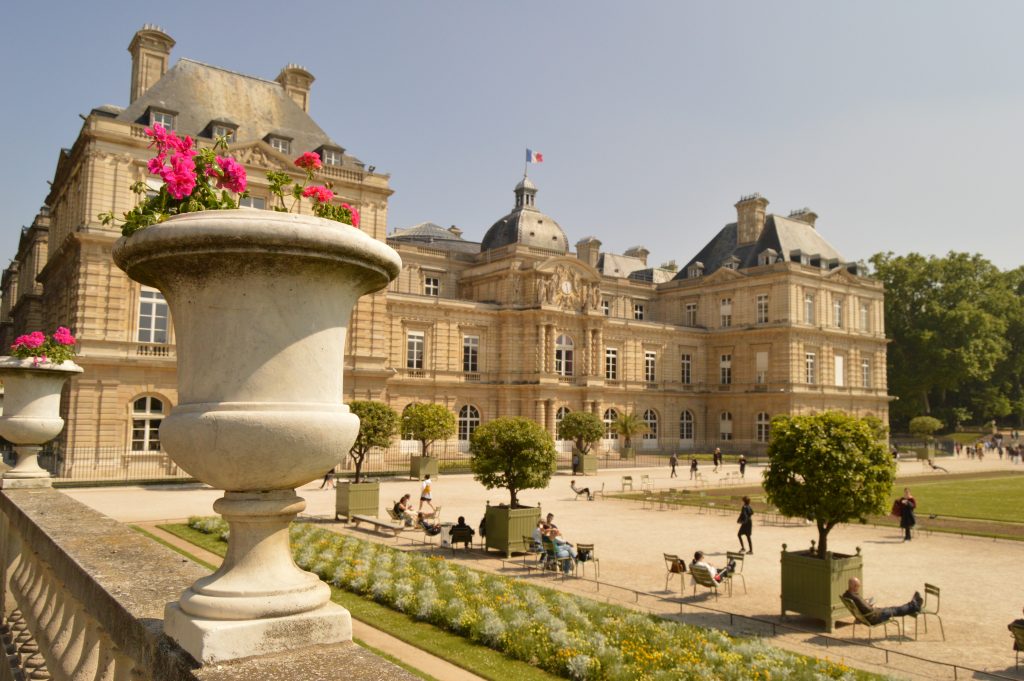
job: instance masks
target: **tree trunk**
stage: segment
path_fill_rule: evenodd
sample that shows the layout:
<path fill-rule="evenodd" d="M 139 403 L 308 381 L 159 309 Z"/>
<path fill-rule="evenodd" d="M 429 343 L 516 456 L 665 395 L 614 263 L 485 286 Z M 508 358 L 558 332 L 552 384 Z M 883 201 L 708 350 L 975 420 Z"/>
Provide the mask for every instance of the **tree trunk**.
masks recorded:
<path fill-rule="evenodd" d="M 511 497 L 510 502 L 510 508 L 513 509 L 518 506 L 517 495 L 517 490 L 509 488 L 510 496 Z"/>
<path fill-rule="evenodd" d="M 923 406 L 923 410 L 925 415 L 930 415 L 931 411 L 930 410 L 930 404 L 928 394 L 928 390 L 923 390 L 922 392 Z"/>
<path fill-rule="evenodd" d="M 817 525 L 819 534 L 819 539 L 817 549 L 818 557 L 823 558 L 825 557 L 828 549 L 827 542 L 828 534 L 831 528 L 828 527 L 820 521 L 817 521 Z"/>

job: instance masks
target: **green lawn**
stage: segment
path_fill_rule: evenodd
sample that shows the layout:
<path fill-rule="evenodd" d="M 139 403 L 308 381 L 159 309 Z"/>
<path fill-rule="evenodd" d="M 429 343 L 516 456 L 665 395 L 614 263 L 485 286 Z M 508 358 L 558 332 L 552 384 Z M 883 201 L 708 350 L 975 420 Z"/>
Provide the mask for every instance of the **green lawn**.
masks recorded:
<path fill-rule="evenodd" d="M 1024 475 L 977 479 L 919 482 L 911 485 L 911 491 L 917 501 L 917 514 L 922 515 L 934 514 L 942 516 L 1024 523 Z M 904 484 L 898 482 L 894 487 L 894 498 L 902 494 Z"/>

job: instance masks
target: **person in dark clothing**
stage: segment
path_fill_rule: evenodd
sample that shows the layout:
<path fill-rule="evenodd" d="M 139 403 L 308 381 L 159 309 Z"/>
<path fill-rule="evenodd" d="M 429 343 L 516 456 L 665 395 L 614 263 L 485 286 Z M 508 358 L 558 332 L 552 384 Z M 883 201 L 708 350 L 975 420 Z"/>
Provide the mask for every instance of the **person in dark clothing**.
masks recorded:
<path fill-rule="evenodd" d="M 915 513 L 916 505 L 916 501 L 909 491 L 909 488 L 905 488 L 903 497 L 898 500 L 900 507 L 900 526 L 904 531 L 904 537 L 903 541 L 909 541 L 912 539 L 911 530 L 916 524 L 916 518 Z"/>
<path fill-rule="evenodd" d="M 690 464 L 690 479 L 693 480 L 697 476 L 698 470 L 698 461 L 696 457 L 692 457 Z"/>
<path fill-rule="evenodd" d="M 332 467 L 332 469 L 328 470 L 324 476 L 320 489 L 324 489 L 326 485 L 327 489 L 333 489 L 335 486 L 334 477 L 335 471 Z"/>
<path fill-rule="evenodd" d="M 740 474 L 741 478 L 745 478 L 745 469 L 747 464 L 747 460 L 745 455 L 741 454 L 738 460 Z"/>
<path fill-rule="evenodd" d="M 848 590 L 841 596 L 845 599 L 850 600 L 865 618 L 869 622 L 873 624 L 879 624 L 895 617 L 899 617 L 920 612 L 923 599 L 919 592 L 915 592 L 910 602 L 903 605 L 881 608 L 874 607 L 872 598 L 865 600 L 860 594 L 861 581 L 857 578 L 851 578 L 848 583 Z"/>
<path fill-rule="evenodd" d="M 677 477 L 676 468 L 678 461 L 678 456 L 674 452 L 670 457 L 669 461 L 671 469 L 670 478 Z"/>
<path fill-rule="evenodd" d="M 752 517 L 754 512 L 751 506 L 750 498 L 747 496 L 743 496 L 743 504 L 736 522 L 741 525 L 738 532 L 741 552 L 745 551 L 742 537 L 746 536 L 749 548 L 746 553 L 752 554 L 752 541 L 751 537 L 752 531 Z"/>

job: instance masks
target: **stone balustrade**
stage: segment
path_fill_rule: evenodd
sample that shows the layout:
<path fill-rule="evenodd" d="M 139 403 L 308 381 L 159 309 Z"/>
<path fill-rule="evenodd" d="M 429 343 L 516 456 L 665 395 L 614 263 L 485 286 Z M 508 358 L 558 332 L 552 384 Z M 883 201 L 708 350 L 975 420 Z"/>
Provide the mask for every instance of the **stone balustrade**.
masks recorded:
<path fill-rule="evenodd" d="M 164 604 L 177 599 L 184 588 L 206 573 L 205 569 L 123 525 L 50 488 L 3 490 L 0 494 L 0 583 L 4 591 L 0 640 L 9 664 L 0 664 L 0 681 L 41 680 L 142 681 L 225 681 L 229 679 L 303 679 L 311 681 L 344 678 L 359 681 L 372 679 L 410 681 L 416 677 L 351 643 L 292 650 L 285 653 L 199 667 L 192 657 L 163 633 Z"/>

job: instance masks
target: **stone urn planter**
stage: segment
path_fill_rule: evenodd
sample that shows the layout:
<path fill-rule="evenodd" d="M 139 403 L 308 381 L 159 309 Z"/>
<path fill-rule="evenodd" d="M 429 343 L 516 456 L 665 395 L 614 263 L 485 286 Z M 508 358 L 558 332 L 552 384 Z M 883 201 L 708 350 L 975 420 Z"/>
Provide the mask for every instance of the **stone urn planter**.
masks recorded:
<path fill-rule="evenodd" d="M 0 361 L 0 379 L 4 386 L 4 408 L 0 420 L 0 435 L 15 445 L 17 464 L 3 474 L 0 487 L 48 487 L 52 484 L 49 472 L 39 466 L 37 457 L 42 445 L 56 437 L 65 426 L 59 412 L 61 392 L 64 384 L 70 377 L 84 370 L 71 360 L 59 364 L 41 363 L 37 365 L 33 359 L 22 359 L 4 356 Z"/>
<path fill-rule="evenodd" d="M 363 482 L 359 483 L 338 481 L 336 485 L 336 509 L 335 520 L 344 515 L 349 522 L 353 516 L 358 515 L 377 517 L 379 512 L 379 504 L 380 482 Z"/>
<path fill-rule="evenodd" d="M 486 530 L 485 543 L 486 549 L 496 549 L 505 553 L 506 558 L 511 558 L 513 552 L 523 552 L 527 551 L 527 545 L 523 538 L 531 536 L 541 516 L 541 510 L 540 506 L 535 507 L 523 506 L 511 508 L 506 505 L 492 506 L 488 504 L 485 513 L 485 526 Z"/>
<path fill-rule="evenodd" d="M 289 551 L 288 524 L 306 505 L 293 489 L 320 477 L 337 463 L 337 452 L 349 450 L 358 432 L 358 420 L 342 402 L 343 361 L 348 318 L 359 296 L 382 288 L 400 272 L 401 260 L 393 250 L 352 227 L 316 217 L 249 209 L 198 212 L 177 216 L 118 240 L 113 252 L 114 260 L 132 279 L 161 290 L 168 303 L 176 334 L 179 402 L 159 428 L 163 447 L 180 467 L 202 482 L 226 491 L 213 507 L 230 524 L 230 539 L 224 563 L 215 573 L 194 583 L 165 613 L 165 631 L 202 663 L 231 659 L 352 638 L 349 612 L 331 603 L 329 586 L 296 566 Z"/>
<path fill-rule="evenodd" d="M 788 552 L 785 543 L 781 555 L 781 605 L 783 618 L 790 611 L 825 621 L 826 632 L 832 632 L 835 620 L 847 615 L 848 611 L 840 599 L 841 594 L 847 590 L 849 579 L 853 577 L 862 578 L 863 560 L 858 546 L 855 556 L 828 552 L 826 558 L 818 558 L 813 551 L 813 541 L 811 550 Z"/>
<path fill-rule="evenodd" d="M 429 474 L 434 479 L 438 478 L 439 470 L 438 458 L 430 456 L 410 456 L 410 478 L 422 480 Z"/>

